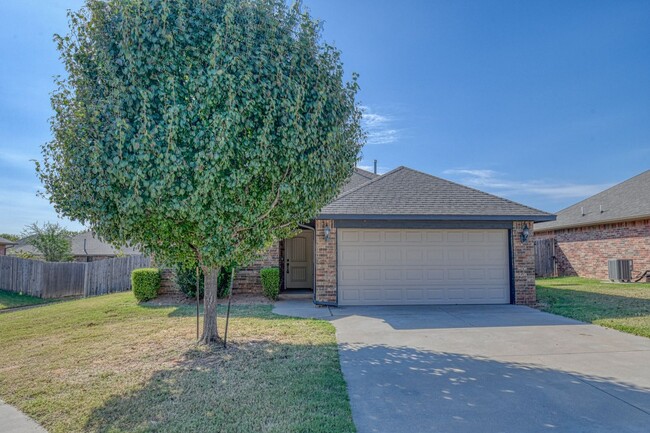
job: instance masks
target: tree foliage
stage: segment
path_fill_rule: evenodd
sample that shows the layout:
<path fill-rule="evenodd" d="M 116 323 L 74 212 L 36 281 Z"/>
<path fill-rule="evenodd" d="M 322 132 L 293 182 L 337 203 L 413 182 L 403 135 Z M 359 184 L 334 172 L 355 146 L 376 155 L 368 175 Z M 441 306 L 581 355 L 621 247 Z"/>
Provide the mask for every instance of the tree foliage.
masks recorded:
<path fill-rule="evenodd" d="M 71 232 L 65 229 L 57 223 L 45 222 L 42 227 L 35 223 L 28 225 L 22 235 L 27 239 L 27 243 L 31 245 L 42 255 L 44 260 L 50 262 L 60 262 L 72 260 L 71 241 Z"/>
<path fill-rule="evenodd" d="M 88 0 L 83 10 L 70 13 L 70 33 L 55 37 L 66 71 L 51 99 L 55 114 L 52 121 L 53 140 L 43 146 L 43 162 L 36 165 L 47 195 L 59 213 L 85 224 L 113 244 L 135 243 L 164 263 L 189 263 L 198 260 L 208 277 L 222 266 L 245 265 L 275 240 L 290 235 L 300 223 L 312 219 L 322 206 L 334 198 L 353 169 L 364 137 L 359 125 L 361 113 L 354 100 L 358 87 L 355 75 L 346 83 L 338 50 L 321 41 L 319 24 L 297 5 L 290 7 L 282 0 Z"/>
<path fill-rule="evenodd" d="M 0 238 L 3 238 L 11 241 L 14 242 L 18 241 L 20 238 L 20 236 L 18 235 L 7 233 L 0 233 Z"/>

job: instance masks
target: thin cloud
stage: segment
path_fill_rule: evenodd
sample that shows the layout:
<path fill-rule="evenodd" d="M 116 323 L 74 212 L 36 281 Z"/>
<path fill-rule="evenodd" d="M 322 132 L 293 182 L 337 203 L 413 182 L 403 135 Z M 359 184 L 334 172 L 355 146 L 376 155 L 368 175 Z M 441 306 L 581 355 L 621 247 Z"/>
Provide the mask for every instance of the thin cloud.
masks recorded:
<path fill-rule="evenodd" d="M 0 163 L 14 167 L 29 168 L 33 169 L 34 165 L 33 160 L 38 159 L 40 155 L 30 155 L 22 153 L 18 153 L 3 151 L 0 155 Z"/>
<path fill-rule="evenodd" d="M 505 196 L 528 195 L 537 195 L 552 199 L 580 199 L 585 198 L 600 192 L 612 186 L 612 184 L 582 184 L 555 182 L 550 182 L 543 180 L 510 180 L 502 173 L 493 170 L 485 169 L 450 169 L 443 172 L 448 175 L 469 186 L 494 192 Z"/>
<path fill-rule="evenodd" d="M 392 126 L 394 119 L 387 115 L 374 112 L 368 106 L 362 106 L 361 108 L 363 113 L 362 118 L 362 126 L 367 133 L 367 144 L 388 144 L 398 141 L 400 134 L 400 130 L 395 128 Z"/>

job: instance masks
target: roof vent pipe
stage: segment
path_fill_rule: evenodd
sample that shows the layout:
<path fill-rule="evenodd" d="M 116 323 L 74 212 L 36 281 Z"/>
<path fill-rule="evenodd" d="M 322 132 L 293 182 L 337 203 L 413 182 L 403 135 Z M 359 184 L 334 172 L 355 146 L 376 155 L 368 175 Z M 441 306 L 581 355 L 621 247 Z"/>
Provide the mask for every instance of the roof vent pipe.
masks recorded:
<path fill-rule="evenodd" d="M 602 205 L 600 205 L 600 213 L 603 213 L 604 211 Z"/>
<path fill-rule="evenodd" d="M 584 207 L 583 205 L 581 208 L 581 215 L 584 216 L 585 216 Z"/>
<path fill-rule="evenodd" d="M 377 174 L 377 159 L 374 159 L 374 164 L 373 173 L 376 174 Z"/>

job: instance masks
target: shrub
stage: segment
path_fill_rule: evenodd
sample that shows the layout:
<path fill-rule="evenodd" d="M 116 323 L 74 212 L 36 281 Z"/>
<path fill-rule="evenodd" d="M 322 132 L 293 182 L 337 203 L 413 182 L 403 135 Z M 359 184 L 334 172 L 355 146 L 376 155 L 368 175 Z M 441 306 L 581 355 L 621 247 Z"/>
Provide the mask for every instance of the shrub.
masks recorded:
<path fill-rule="evenodd" d="M 185 266 L 179 265 L 175 267 L 176 283 L 181 291 L 189 298 L 196 298 L 196 266 L 189 268 Z M 223 267 L 222 268 L 218 278 L 218 297 L 221 298 L 227 296 L 229 288 L 231 272 L 231 269 Z M 199 295 L 202 299 L 204 291 L 204 275 L 201 269 L 199 272 Z"/>
<path fill-rule="evenodd" d="M 134 295 L 139 302 L 147 301 L 156 298 L 161 278 L 159 269 L 155 268 L 142 268 L 133 270 L 131 274 L 131 278 L 132 288 Z"/>
<path fill-rule="evenodd" d="M 265 296 L 272 300 L 277 300 L 279 294 L 280 284 L 280 273 L 279 268 L 275 267 L 270 267 L 261 269 L 260 274 L 263 288 L 263 292 Z"/>

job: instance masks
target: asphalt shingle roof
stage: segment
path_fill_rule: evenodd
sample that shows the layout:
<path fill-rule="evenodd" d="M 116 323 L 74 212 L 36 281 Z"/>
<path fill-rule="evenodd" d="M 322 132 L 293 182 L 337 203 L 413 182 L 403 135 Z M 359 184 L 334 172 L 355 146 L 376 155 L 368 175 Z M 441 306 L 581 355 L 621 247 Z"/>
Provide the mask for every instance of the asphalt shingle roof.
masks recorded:
<path fill-rule="evenodd" d="M 640 174 L 558 212 L 556 221 L 548 222 L 534 226 L 536 231 L 565 228 L 644 218 L 650 218 L 650 169 Z"/>
<path fill-rule="evenodd" d="M 424 219 L 428 217 L 456 219 L 487 219 L 491 217 L 498 219 L 520 218 L 524 217 L 534 221 L 542 221 L 554 219 L 553 215 L 518 203 L 424 173 L 405 167 L 398 168 L 361 185 L 343 192 L 339 197 L 322 209 L 320 218 L 333 218 L 358 217 L 378 218 L 385 216 Z"/>
<path fill-rule="evenodd" d="M 358 187 L 380 176 L 373 173 L 359 168 L 355 168 L 353 173 L 346 184 L 343 187 L 341 193 L 344 193 L 350 190 Z"/>
<path fill-rule="evenodd" d="M 136 248 L 130 247 L 116 248 L 110 244 L 100 240 L 90 231 L 86 231 L 75 235 L 71 237 L 71 250 L 73 256 L 85 256 L 87 251 L 87 256 L 113 256 L 122 253 L 128 256 L 141 254 Z M 18 252 L 27 252 L 38 255 L 37 250 L 30 244 L 28 238 L 24 238 L 17 242 L 15 246 L 11 250 Z M 86 242 L 85 252 L 84 250 L 84 238 Z"/>
<path fill-rule="evenodd" d="M 0 245 L 13 245 L 16 243 L 12 241 L 5 238 L 0 237 Z"/>

